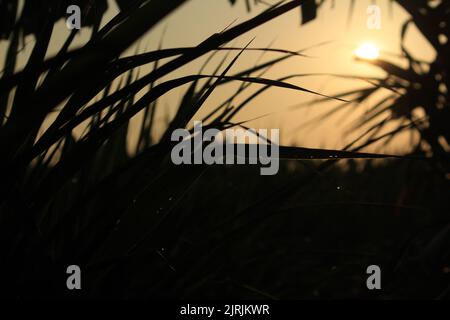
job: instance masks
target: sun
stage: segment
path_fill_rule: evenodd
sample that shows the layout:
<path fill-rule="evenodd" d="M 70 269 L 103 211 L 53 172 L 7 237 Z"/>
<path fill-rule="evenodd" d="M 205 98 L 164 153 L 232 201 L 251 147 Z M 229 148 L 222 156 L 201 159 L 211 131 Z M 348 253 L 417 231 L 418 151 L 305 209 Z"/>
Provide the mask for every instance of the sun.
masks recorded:
<path fill-rule="evenodd" d="M 373 43 L 367 42 L 362 44 L 356 49 L 355 54 L 357 58 L 367 60 L 376 60 L 380 55 L 380 49 Z"/>

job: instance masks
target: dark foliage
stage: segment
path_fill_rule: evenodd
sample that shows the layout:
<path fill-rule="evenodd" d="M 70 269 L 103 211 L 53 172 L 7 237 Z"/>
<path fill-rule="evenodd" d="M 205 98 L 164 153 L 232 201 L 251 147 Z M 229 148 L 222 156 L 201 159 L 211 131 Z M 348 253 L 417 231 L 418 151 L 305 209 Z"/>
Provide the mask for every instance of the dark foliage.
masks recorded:
<path fill-rule="evenodd" d="M 0 140 L 2 181 L 0 187 L 0 277 L 2 294 L 16 299 L 39 298 L 100 298 L 171 297 L 244 298 L 367 297 L 368 293 L 361 290 L 362 267 L 373 261 L 381 261 L 388 271 L 389 295 L 396 297 L 421 296 L 448 297 L 445 269 L 448 258 L 448 219 L 448 186 L 441 176 L 434 176 L 424 161 L 400 159 L 386 164 L 386 174 L 377 181 L 379 171 L 368 162 L 360 177 L 354 167 L 349 176 L 332 166 L 340 158 L 386 158 L 390 156 L 358 153 L 353 150 L 323 150 L 282 147 L 283 171 L 279 177 L 267 179 L 256 177 L 252 168 L 194 167 L 175 166 L 170 162 L 171 133 L 174 128 L 186 127 L 214 90 L 231 81 L 242 84 L 206 120 L 209 127 L 221 129 L 242 125 L 232 122 L 232 117 L 257 96 L 273 87 L 324 96 L 286 82 L 297 75 L 288 75 L 282 79 L 264 78 L 267 68 L 292 57 L 301 57 L 302 53 L 267 48 L 229 47 L 228 42 L 304 4 L 303 22 L 308 22 L 316 16 L 315 2 L 296 0 L 282 2 L 269 8 L 253 18 L 215 34 L 193 48 L 171 48 L 122 57 L 123 52 L 187 0 L 153 0 L 132 2 L 118 1 L 121 12 L 100 30 L 99 23 L 107 2 L 79 1 L 86 14 L 85 26 L 93 27 L 92 39 L 79 50 L 68 50 L 74 38 L 73 32 L 55 57 L 45 58 L 54 23 L 65 14 L 60 1 L 49 2 L 47 7 L 34 8 L 36 1 L 26 1 L 26 7 L 18 19 L 12 19 L 18 2 L 1 1 L 1 38 L 9 38 L 9 48 L 0 85 Z M 187 85 L 185 93 L 159 141 L 154 141 L 155 113 L 160 98 L 172 90 Z M 163 77 L 203 56 L 226 52 L 234 54 L 233 61 L 223 60 L 212 74 L 201 73 L 167 80 Z M 233 74 L 232 67 L 247 50 L 278 53 L 279 57 Z M 37 39 L 25 69 L 15 70 L 20 36 L 32 33 Z M 83 271 L 83 289 L 80 294 L 66 290 L 66 266 L 79 264 Z M 127 152 L 127 137 L 130 120 L 139 113 L 143 114 L 137 153 Z M 256 84 L 262 87 L 249 101 L 238 103 L 240 94 Z M 419 277 L 428 272 L 432 275 L 412 290 L 407 286 L 411 277 Z M 348 193 L 342 182 L 359 186 L 356 193 Z M 152 65 L 152 71 L 139 76 L 139 66 Z M 415 177 L 408 177 L 408 167 L 419 172 Z M 263 1 L 245 1 L 249 9 Z M 397 276 L 406 270 L 412 270 L 404 279 Z M 393 175 L 398 186 L 388 181 Z M 340 181 L 330 184 L 329 176 Z M 401 184 L 402 179 L 410 179 L 409 184 Z M 84 128 L 82 135 L 74 132 Z"/>

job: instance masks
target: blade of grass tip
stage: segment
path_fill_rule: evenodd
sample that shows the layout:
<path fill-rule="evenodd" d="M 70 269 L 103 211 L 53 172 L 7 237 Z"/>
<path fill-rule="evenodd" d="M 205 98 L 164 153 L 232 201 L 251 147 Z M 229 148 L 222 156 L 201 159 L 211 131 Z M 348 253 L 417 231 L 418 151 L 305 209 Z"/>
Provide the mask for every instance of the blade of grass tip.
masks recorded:
<path fill-rule="evenodd" d="M 123 22 L 136 11 L 143 2 L 140 0 L 129 0 L 129 5 L 125 8 L 121 8 L 116 15 L 103 26 L 95 35 L 90 41 L 93 43 L 102 39 L 110 32 L 116 27 Z"/>
<path fill-rule="evenodd" d="M 228 77 L 224 77 L 225 80 L 233 80 L 244 81 L 258 84 L 269 85 L 281 88 L 291 89 L 299 91 L 303 91 L 303 92 L 312 94 L 343 102 L 349 102 L 349 101 L 336 97 L 325 95 L 305 88 L 288 83 L 281 81 L 273 80 L 264 78 L 248 77 L 240 77 L 230 76 Z"/>
<path fill-rule="evenodd" d="M 179 107 L 176 115 L 170 124 L 167 128 L 163 135 L 164 139 L 168 139 L 172 133 L 172 131 L 178 128 L 186 126 L 185 120 L 188 116 L 189 110 L 193 108 L 193 106 L 196 102 L 197 97 L 203 95 L 208 89 L 208 87 L 213 80 L 213 78 L 209 78 L 197 94 L 196 89 L 198 81 L 194 81 L 187 91 L 183 98 Z M 228 52 L 217 66 L 212 75 L 216 75 L 225 63 L 228 57 Z M 200 70 L 202 71 L 206 68 L 206 64 L 210 61 L 206 61 L 202 66 Z M 214 54 L 209 57 L 212 58 Z"/>
<path fill-rule="evenodd" d="M 213 79 L 213 78 L 207 79 L 206 84 L 200 89 L 198 93 L 196 91 L 198 81 L 195 81 L 190 85 L 182 99 L 177 111 L 176 115 L 167 127 L 165 131 L 162 136 L 162 141 L 169 139 L 173 131 L 178 128 L 186 126 L 185 120 L 189 111 L 188 110 L 193 108 L 193 106 L 196 102 L 195 101 L 199 95 L 201 95 L 208 90 L 207 86 L 208 87 Z M 216 75 L 222 67 L 226 61 L 228 57 L 228 52 L 219 64 L 218 64 L 213 73 L 213 75 Z M 217 50 L 210 55 L 200 69 L 200 74 L 205 69 L 207 65 L 216 54 Z"/>
<path fill-rule="evenodd" d="M 342 93 L 334 95 L 334 97 L 341 97 L 339 98 L 345 97 L 349 95 L 359 94 L 358 97 L 351 100 L 344 100 L 349 106 L 361 103 L 362 97 L 363 97 L 372 92 L 374 92 L 374 88 L 368 88 L 364 89 L 360 89 Z M 331 100 L 328 98 L 321 98 L 314 101 L 303 103 L 296 105 L 290 107 L 290 109 L 297 109 L 307 107 L 312 105 L 310 104 L 319 104 Z M 328 118 L 328 111 L 322 115 L 320 115 L 309 121 L 304 124 L 305 126 L 313 124 L 323 118 L 322 117 Z M 332 113 L 338 112 L 339 107 L 336 107 Z M 342 106 L 346 106 L 345 102 Z"/>
<path fill-rule="evenodd" d="M 293 57 L 289 55 L 285 55 L 287 56 L 280 57 L 266 62 L 250 68 L 240 72 L 234 75 L 236 77 L 242 77 L 273 66 L 274 65 L 279 63 L 291 57 Z M 224 84 L 230 82 L 225 80 L 221 83 Z"/>
<path fill-rule="evenodd" d="M 209 121 L 212 117 L 223 109 L 223 112 L 214 119 L 214 122 L 218 123 L 225 119 L 232 110 L 231 105 L 236 98 L 247 89 L 251 86 L 251 83 L 242 82 L 238 89 L 228 98 L 224 102 L 214 109 L 206 116 L 201 121 L 205 123 Z M 257 75 L 257 77 L 261 77 L 273 66 L 269 66 Z M 264 56 L 265 52 L 264 51 L 254 65 L 256 66 L 259 64 L 259 60 Z"/>
<path fill-rule="evenodd" d="M 311 105 L 316 105 L 325 102 L 330 101 L 330 99 L 328 98 L 317 98 L 312 101 L 308 101 L 303 103 L 296 104 L 289 107 L 287 109 L 294 110 L 307 107 L 311 107 Z M 370 90 L 373 88 L 361 88 L 363 89 L 358 89 L 340 93 L 332 95 L 334 96 L 332 97 L 336 97 L 343 98 L 349 96 L 362 93 L 360 92 L 366 90 Z M 349 100 L 352 102 L 356 102 L 356 100 Z"/>
<path fill-rule="evenodd" d="M 349 104 L 347 105 L 344 104 L 343 106 L 351 106 L 353 105 L 357 107 L 361 106 L 362 105 L 361 103 L 368 99 L 371 96 L 378 90 L 371 88 L 370 89 L 362 91 L 362 92 L 359 97 L 349 102 Z M 318 120 L 323 120 L 330 117 L 330 116 L 336 112 L 340 111 L 340 107 L 328 113 L 324 114 L 325 115 L 320 116 Z"/>
<path fill-rule="evenodd" d="M 223 107 L 228 105 L 227 110 L 230 105 L 236 98 L 239 95 L 244 92 L 245 92 L 245 90 L 251 86 L 251 83 L 242 83 L 238 90 L 229 98 L 221 105 L 211 112 L 209 116 L 206 119 L 211 117 L 216 113 Z M 254 68 L 258 68 L 259 63 L 262 59 L 266 53 L 268 51 L 263 51 L 260 56 L 256 61 L 254 66 L 252 71 L 248 70 L 247 71 L 246 75 L 250 76 L 252 72 L 260 71 Z M 271 69 L 274 65 L 275 64 L 269 64 L 266 68 L 262 69 L 262 71 L 257 76 L 257 77 L 261 77 Z M 223 113 L 222 116 L 225 116 L 225 113 Z"/>
<path fill-rule="evenodd" d="M 247 88 L 252 84 L 250 84 L 242 82 L 235 92 L 218 106 L 216 107 L 202 119 L 202 123 L 206 123 L 218 113 L 223 109 L 222 114 L 218 115 L 216 119 L 215 120 L 219 119 L 223 119 L 225 115 L 230 109 L 231 105 L 236 97 Z"/>
<path fill-rule="evenodd" d="M 270 86 L 263 86 L 265 87 L 261 88 L 251 95 L 235 108 L 224 120 L 225 121 L 230 121 L 232 117 L 233 117 L 243 108 L 250 103 L 259 96 L 266 91 L 272 87 Z M 284 77 L 277 79 L 277 81 L 285 81 L 293 78 L 306 76 L 304 75 L 298 74 L 296 75 L 292 75 Z"/>
<path fill-rule="evenodd" d="M 228 65 L 219 77 L 217 77 L 215 83 L 208 88 L 207 90 L 200 98 L 191 109 L 192 110 L 188 110 L 188 113 L 183 124 L 184 125 L 183 127 L 187 125 L 187 124 L 210 96 L 217 87 L 218 85 L 230 70 L 240 57 L 242 54 L 246 49 L 254 40 L 253 38 L 234 58 Z M 206 85 L 204 88 L 206 89 Z"/>
<path fill-rule="evenodd" d="M 373 81 L 369 80 L 366 80 L 366 82 L 370 83 L 370 84 L 379 89 L 386 89 L 400 96 L 404 96 L 404 94 L 402 93 L 393 86 L 392 85 L 388 85 L 384 80 L 377 83 Z"/>
<path fill-rule="evenodd" d="M 219 72 L 222 67 L 225 63 L 229 56 L 229 52 L 227 52 L 220 63 L 218 64 L 212 74 L 215 75 L 219 74 Z M 210 86 L 214 79 L 212 78 L 208 78 L 205 83 L 202 87 L 199 92 L 206 92 Z M 199 72 L 199 74 L 202 74 L 206 67 L 206 64 Z M 239 50 L 242 51 L 243 49 Z"/>
<path fill-rule="evenodd" d="M 239 19 L 236 19 L 234 20 L 230 23 L 223 29 L 219 32 L 222 33 L 231 28 L 231 26 Z"/>
<path fill-rule="evenodd" d="M 274 113 L 269 113 L 267 114 L 255 117 L 249 119 L 234 123 L 227 121 L 216 120 L 216 119 L 209 125 L 205 126 L 208 128 L 219 128 L 219 126 L 223 125 L 224 129 L 227 129 L 232 128 L 238 126 L 246 128 L 246 129 L 250 129 L 245 127 L 244 126 L 244 124 L 249 122 L 258 120 Z"/>

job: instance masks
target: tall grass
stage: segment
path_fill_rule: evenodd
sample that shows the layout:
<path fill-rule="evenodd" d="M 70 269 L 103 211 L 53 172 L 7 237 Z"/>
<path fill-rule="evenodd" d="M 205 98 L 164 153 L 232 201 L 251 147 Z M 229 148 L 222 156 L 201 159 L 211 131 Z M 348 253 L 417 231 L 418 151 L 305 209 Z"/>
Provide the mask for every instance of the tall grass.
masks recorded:
<path fill-rule="evenodd" d="M 123 53 L 143 35 L 188 1 L 184 0 L 118 1 L 121 11 L 101 29 L 100 19 L 105 9 L 104 2 L 79 1 L 89 18 L 85 26 L 93 29 L 92 37 L 83 47 L 70 51 L 76 32 L 72 33 L 55 57 L 46 57 L 55 22 L 63 15 L 64 8 L 59 1 L 49 5 L 50 10 L 42 13 L 32 6 L 36 1 L 25 1 L 25 8 L 16 21 L 11 20 L 17 7 L 8 7 L 8 18 L 0 31 L 3 38 L 9 38 L 9 48 L 0 85 L 0 109 L 3 119 L 0 129 L 1 170 L 2 178 L 0 193 L 0 237 L 2 290 L 18 298 L 70 296 L 65 287 L 65 266 L 78 263 L 82 267 L 86 285 L 81 295 L 88 297 L 132 297 L 143 292 L 150 296 L 182 296 L 207 291 L 197 291 L 221 266 L 217 266 L 216 253 L 251 230 L 248 222 L 233 225 L 237 220 L 230 220 L 221 228 L 192 243 L 182 232 L 183 227 L 199 220 L 179 208 L 199 180 L 209 169 L 203 166 L 177 167 L 171 164 L 169 157 L 172 144 L 169 137 L 174 129 L 187 126 L 215 89 L 227 83 L 238 82 L 242 85 L 204 119 L 209 127 L 222 129 L 240 125 L 232 122 L 233 116 L 260 94 L 274 87 L 324 96 L 307 89 L 286 82 L 297 75 L 288 75 L 282 79 L 263 78 L 267 68 L 289 58 L 302 56 L 301 51 L 293 52 L 280 49 L 227 46 L 230 41 L 288 12 L 305 6 L 303 23 L 315 17 L 315 6 L 309 1 L 296 0 L 280 2 L 248 20 L 213 34 L 195 47 L 161 49 L 123 57 Z M 267 196 L 240 208 L 235 218 L 270 217 L 275 209 L 300 190 L 312 177 L 299 176 Z M 188 87 L 160 140 L 154 141 L 151 134 L 155 126 L 155 111 L 162 107 L 159 100 L 172 90 L 186 85 Z M 164 81 L 166 76 L 206 55 L 213 55 L 218 51 L 234 54 L 232 62 L 221 61 L 213 74 L 195 74 Z M 334 150 L 313 150 L 304 148 L 282 147 L 280 158 L 287 159 L 371 158 L 385 156 Z M 232 75 L 232 70 L 241 55 L 253 50 L 277 53 L 281 56 Z M 36 41 L 24 70 L 15 70 L 21 36 L 34 33 Z M 127 152 L 128 131 L 132 118 L 143 112 L 137 153 L 132 155 Z M 236 98 L 253 85 L 263 86 L 251 99 L 242 104 L 235 104 Z M 182 244 L 174 248 L 177 262 L 175 269 L 162 247 L 179 239 Z M 151 65 L 153 70 L 140 77 L 139 67 Z M 250 8 L 259 2 L 246 1 Z M 264 293 L 246 286 L 246 290 Z M 183 252 L 183 244 L 191 248 Z M 74 132 L 84 128 L 82 135 Z"/>

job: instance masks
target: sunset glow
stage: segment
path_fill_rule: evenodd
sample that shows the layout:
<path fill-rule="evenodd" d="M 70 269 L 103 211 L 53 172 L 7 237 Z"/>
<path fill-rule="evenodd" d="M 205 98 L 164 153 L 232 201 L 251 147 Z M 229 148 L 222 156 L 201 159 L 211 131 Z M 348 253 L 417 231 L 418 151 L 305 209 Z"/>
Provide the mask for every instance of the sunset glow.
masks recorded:
<path fill-rule="evenodd" d="M 380 53 L 379 49 L 375 44 L 371 43 L 364 43 L 360 46 L 359 46 L 355 52 L 355 54 L 358 58 L 368 60 L 375 60 L 379 57 Z"/>

